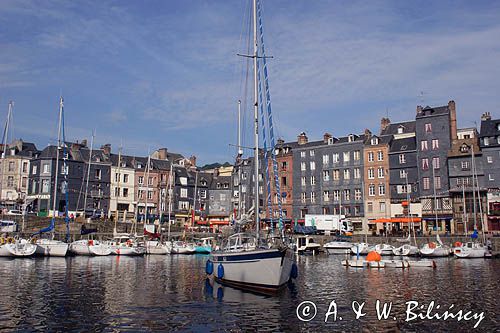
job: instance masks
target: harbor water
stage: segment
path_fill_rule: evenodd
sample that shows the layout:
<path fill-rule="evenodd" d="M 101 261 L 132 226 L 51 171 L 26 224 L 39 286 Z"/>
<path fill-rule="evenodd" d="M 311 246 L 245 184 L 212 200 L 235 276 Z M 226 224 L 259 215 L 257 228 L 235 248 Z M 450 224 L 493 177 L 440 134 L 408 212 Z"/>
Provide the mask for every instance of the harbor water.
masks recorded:
<path fill-rule="evenodd" d="M 262 296 L 222 286 L 206 278 L 204 267 L 207 256 L 168 255 L 164 256 L 125 257 L 118 256 L 14 259 L 0 258 L 0 331 L 98 332 L 143 331 L 215 332 L 224 331 L 238 332 L 257 331 L 261 332 L 384 331 L 394 332 L 437 331 L 471 331 L 477 320 L 406 319 L 406 302 L 414 301 L 425 307 L 433 301 L 441 307 L 437 312 L 442 312 L 454 305 L 450 311 L 462 310 L 477 313 L 484 312 L 484 318 L 474 331 L 492 332 L 500 330 L 500 312 L 497 301 L 500 284 L 500 260 L 471 259 L 463 260 L 448 258 L 437 259 L 437 268 L 391 269 L 354 269 L 340 266 L 341 256 L 302 256 L 298 258 L 299 277 L 276 296 Z M 393 305 L 388 319 L 377 319 L 376 301 Z M 365 304 L 362 311 L 366 314 L 357 320 L 352 307 L 352 301 Z M 301 304 L 305 306 L 315 306 L 305 310 L 297 307 Z M 335 315 L 324 316 L 329 311 L 337 310 Z"/>

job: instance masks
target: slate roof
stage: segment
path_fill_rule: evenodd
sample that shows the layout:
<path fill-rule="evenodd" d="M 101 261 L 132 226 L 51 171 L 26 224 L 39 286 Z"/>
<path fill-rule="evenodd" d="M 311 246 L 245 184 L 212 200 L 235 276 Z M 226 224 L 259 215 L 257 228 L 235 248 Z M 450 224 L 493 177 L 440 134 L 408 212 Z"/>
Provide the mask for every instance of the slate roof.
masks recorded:
<path fill-rule="evenodd" d="M 485 120 L 481 121 L 481 125 L 479 137 L 487 137 L 500 135 L 500 131 L 498 127 L 500 123 L 500 119 L 495 119 L 497 120 Z"/>
<path fill-rule="evenodd" d="M 431 108 L 433 107 L 427 106 L 421 110 L 423 111 L 422 112 L 417 114 L 416 117 L 417 119 L 433 115 L 449 114 L 449 110 L 448 105 L 444 105 L 446 106 L 442 106 Z"/>
<path fill-rule="evenodd" d="M 415 137 L 411 137 L 409 138 L 395 139 L 391 141 L 390 148 L 390 152 L 399 152 L 412 151 L 416 151 L 416 141 Z"/>
<path fill-rule="evenodd" d="M 416 121 L 406 121 L 402 122 L 394 123 L 389 124 L 387 128 L 385 130 L 381 131 L 381 136 L 388 135 L 393 135 L 398 134 L 398 128 L 401 126 L 405 127 L 404 128 L 403 133 L 415 133 L 416 123 Z"/>

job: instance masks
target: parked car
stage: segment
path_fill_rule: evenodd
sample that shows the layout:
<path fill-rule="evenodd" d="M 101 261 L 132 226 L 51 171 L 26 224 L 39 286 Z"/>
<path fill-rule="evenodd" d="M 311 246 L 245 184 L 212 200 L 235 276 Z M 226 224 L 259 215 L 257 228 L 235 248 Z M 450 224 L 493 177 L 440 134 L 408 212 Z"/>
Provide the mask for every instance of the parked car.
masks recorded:
<path fill-rule="evenodd" d="M 5 214 L 10 215 L 20 216 L 24 215 L 22 213 L 22 211 L 18 210 L 10 210 Z"/>

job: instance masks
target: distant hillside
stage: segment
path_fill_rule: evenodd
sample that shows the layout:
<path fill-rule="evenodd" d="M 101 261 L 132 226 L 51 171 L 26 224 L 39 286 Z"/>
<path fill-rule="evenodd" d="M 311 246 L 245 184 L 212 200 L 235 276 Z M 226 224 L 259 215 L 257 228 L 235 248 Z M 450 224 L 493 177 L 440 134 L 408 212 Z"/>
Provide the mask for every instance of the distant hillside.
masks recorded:
<path fill-rule="evenodd" d="M 219 163 L 215 162 L 217 163 L 207 164 L 205 165 L 200 168 L 200 170 L 208 170 L 217 168 L 222 167 L 227 167 L 233 165 L 228 162 L 222 163 L 224 164 Z"/>

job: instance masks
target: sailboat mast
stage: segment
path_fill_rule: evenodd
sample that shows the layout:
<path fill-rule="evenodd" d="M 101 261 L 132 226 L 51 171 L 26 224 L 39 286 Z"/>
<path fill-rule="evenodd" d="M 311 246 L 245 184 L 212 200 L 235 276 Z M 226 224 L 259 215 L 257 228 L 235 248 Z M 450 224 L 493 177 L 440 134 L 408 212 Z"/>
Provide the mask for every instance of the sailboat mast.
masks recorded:
<path fill-rule="evenodd" d="M 433 185 L 434 205 L 435 216 L 435 220 L 434 225 L 436 229 L 436 235 L 438 232 L 438 222 L 437 203 L 436 186 L 435 167 L 434 160 L 432 163 L 432 167 Z"/>
<path fill-rule="evenodd" d="M 258 52 L 257 29 L 257 5 L 256 0 L 253 0 L 253 13 L 254 53 L 253 57 L 254 67 L 254 139 L 255 143 L 254 162 L 254 175 L 255 179 L 254 190 L 254 211 L 256 224 L 256 228 L 257 242 L 260 238 L 260 227 L 259 204 L 259 134 L 258 111 L 258 74 L 257 70 Z"/>
<path fill-rule="evenodd" d="M 486 242 L 484 230 L 484 218 L 482 208 L 482 202 L 480 192 L 479 183 L 478 178 L 476 164 L 474 160 L 473 177 L 474 178 L 475 176 L 477 186 L 477 190 L 479 205 L 479 211 L 481 224 L 481 228 L 483 236 L 483 244 L 487 243 Z M 474 157 L 474 152 L 473 154 L 473 159 Z M 473 147 L 472 150 L 473 152 Z"/>
<path fill-rule="evenodd" d="M 90 147 L 90 151 L 88 163 L 87 174 L 86 185 L 85 189 L 84 202 L 83 213 L 84 219 L 86 215 L 87 203 L 88 191 L 89 181 L 91 169 L 92 160 L 93 148 L 93 144 L 95 135 L 95 131 L 92 131 L 91 143 Z"/>
<path fill-rule="evenodd" d="M 241 146 L 241 100 L 238 100 L 238 142 L 237 153 L 238 175 L 238 207 L 237 216 L 235 216 L 235 219 L 240 219 L 241 217 L 242 205 L 241 182 L 241 160 L 243 152 Z"/>
<path fill-rule="evenodd" d="M 146 184 L 145 203 L 145 219 L 143 225 L 148 224 L 148 201 L 149 187 L 149 183 L 150 163 L 150 155 L 148 151 L 148 156 L 146 170 L 145 180 Z"/>
<path fill-rule="evenodd" d="M 118 166 L 117 171 L 118 177 L 117 186 L 117 190 L 115 194 L 116 200 L 115 222 L 114 229 L 116 230 L 119 212 L 118 206 L 119 204 L 119 199 L 121 191 L 120 187 L 121 175 L 121 157 L 122 147 L 120 146 L 118 157 Z M 124 215 L 126 215 L 126 213 L 124 210 Z"/>
<path fill-rule="evenodd" d="M 0 198 L 1 198 L 4 170 L 4 162 L 7 152 L 7 146 L 8 138 L 9 126 L 11 121 L 11 117 L 13 105 L 13 101 L 10 101 L 8 105 L 8 112 L 4 133 L 2 142 L 4 146 L 3 147 L 2 160 L 0 183 Z"/>
<path fill-rule="evenodd" d="M 192 226 L 193 228 L 195 224 L 196 210 L 196 205 L 197 191 L 198 175 L 198 171 L 196 171 L 195 174 L 195 181 L 194 192 L 192 214 Z"/>
<path fill-rule="evenodd" d="M 170 162 L 170 168 L 168 182 L 168 234 L 167 239 L 170 240 L 170 236 L 171 222 L 170 224 L 171 218 L 171 213 L 172 207 L 171 202 L 172 188 L 171 190 L 173 175 L 173 164 L 174 163 Z"/>
<path fill-rule="evenodd" d="M 411 229 L 409 231 L 411 236 L 411 232 L 413 229 L 413 234 L 415 245 L 416 246 L 417 245 L 415 231 L 413 219 L 411 212 L 411 200 L 409 187 L 408 180 L 408 172 L 406 171 L 405 170 L 406 188 L 407 195 L 408 209 L 408 216 L 410 219 L 410 227 Z"/>
<path fill-rule="evenodd" d="M 60 100 L 59 116 L 58 129 L 58 137 L 56 153 L 55 177 L 53 193 L 53 218 L 54 220 L 56 216 L 57 190 L 58 184 L 59 162 L 59 152 L 61 145 L 61 131 L 62 123 L 63 103 L 63 99 L 61 95 Z"/>
<path fill-rule="evenodd" d="M 471 158 L 472 180 L 473 190 L 473 216 L 474 226 L 474 230 L 477 230 L 477 225 L 476 206 L 475 187 L 475 178 L 474 174 L 475 168 L 474 149 L 472 145 L 471 147 L 471 153 L 472 151 Z"/>

